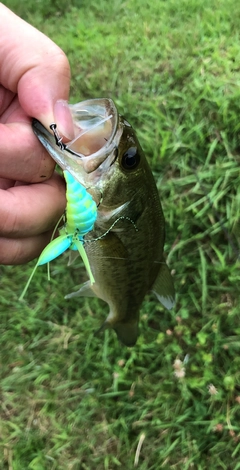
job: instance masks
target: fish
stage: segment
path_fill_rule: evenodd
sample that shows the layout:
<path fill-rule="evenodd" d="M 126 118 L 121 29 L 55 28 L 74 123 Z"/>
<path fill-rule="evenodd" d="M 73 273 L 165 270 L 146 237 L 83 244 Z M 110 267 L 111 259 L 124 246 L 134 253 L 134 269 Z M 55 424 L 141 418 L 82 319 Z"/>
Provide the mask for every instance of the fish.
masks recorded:
<path fill-rule="evenodd" d="M 139 321 L 140 309 L 146 294 L 152 291 L 166 309 L 171 309 L 175 303 L 175 291 L 172 277 L 164 257 L 165 229 L 165 221 L 157 187 L 150 167 L 133 128 L 124 117 L 120 115 L 113 101 L 107 98 L 98 98 L 69 105 L 74 131 L 73 139 L 69 141 L 63 138 L 57 130 L 57 123 L 53 123 L 48 131 L 38 120 L 33 119 L 33 129 L 39 140 L 63 171 L 68 171 L 91 195 L 97 206 L 97 217 L 93 227 L 84 237 L 84 247 L 95 282 L 86 281 L 76 292 L 66 295 L 66 299 L 78 296 L 96 297 L 106 302 L 109 307 L 108 316 L 96 334 L 108 327 L 115 331 L 120 342 L 129 347 L 135 346 L 139 333 Z M 81 201 L 79 201 L 79 210 L 81 210 Z"/>

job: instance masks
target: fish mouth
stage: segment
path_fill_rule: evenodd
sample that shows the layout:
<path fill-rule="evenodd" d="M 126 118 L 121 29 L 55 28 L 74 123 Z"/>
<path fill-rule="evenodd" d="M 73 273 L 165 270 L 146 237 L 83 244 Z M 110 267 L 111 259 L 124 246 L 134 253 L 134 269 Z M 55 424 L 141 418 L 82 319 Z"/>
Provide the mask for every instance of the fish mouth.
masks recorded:
<path fill-rule="evenodd" d="M 110 166 L 119 143 L 122 133 L 122 128 L 119 124 L 119 117 L 118 112 L 114 103 L 111 99 L 103 98 L 83 101 L 73 105 L 69 105 L 69 109 L 73 123 L 74 135 L 73 139 L 69 141 L 63 140 L 57 130 L 57 123 L 52 124 L 49 130 L 44 127 L 38 120 L 33 119 L 32 124 L 34 132 L 42 144 L 51 156 L 62 169 L 69 171 L 82 185 L 86 180 L 86 175 L 90 174 L 98 170 L 98 174 L 105 170 Z M 56 131 L 54 135 L 49 131 L 55 127 Z"/>

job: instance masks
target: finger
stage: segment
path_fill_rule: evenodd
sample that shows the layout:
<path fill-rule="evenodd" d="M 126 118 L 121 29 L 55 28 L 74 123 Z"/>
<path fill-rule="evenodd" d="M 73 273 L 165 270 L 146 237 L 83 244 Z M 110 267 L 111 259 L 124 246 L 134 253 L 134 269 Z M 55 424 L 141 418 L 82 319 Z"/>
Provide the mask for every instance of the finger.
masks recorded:
<path fill-rule="evenodd" d="M 70 70 L 68 61 L 64 53 L 48 38 L 40 32 L 14 14 L 6 7 L 1 2 L 0 7 L 1 24 L 0 47 L 0 81 L 4 87 L 10 90 L 14 93 L 18 92 L 21 105 L 27 114 L 38 119 L 47 127 L 54 121 L 53 106 L 56 100 L 61 99 L 68 100 L 70 77 Z"/>
<path fill-rule="evenodd" d="M 0 87 L 0 117 L 4 113 L 11 103 L 15 96 L 15 94 L 9 90 L 5 89 L 1 84 Z"/>
<path fill-rule="evenodd" d="M 0 236 L 8 238 L 21 238 L 33 236 L 40 234 L 54 227 L 64 211 L 66 205 L 65 190 L 65 184 L 63 179 L 56 173 L 47 182 L 28 185 L 17 185 L 7 190 L 0 190 L 0 222 Z"/>
<path fill-rule="evenodd" d="M 19 180 L 30 183 L 35 183 L 44 181 L 51 177 L 55 167 L 55 163 L 40 143 L 34 134 L 31 128 L 31 124 L 21 123 L 16 122 L 5 125 L 0 123 L 0 140 L 1 144 L 0 149 L 1 177 L 15 180 Z"/>
<path fill-rule="evenodd" d="M 51 238 L 52 231 L 36 236 L 31 237 L 16 239 L 0 238 L 0 264 L 5 265 L 17 265 L 27 263 L 33 259 L 39 256 L 42 251 L 49 242 Z"/>
<path fill-rule="evenodd" d="M 0 136 L 1 145 L 0 149 L 1 173 L 1 177 L 10 178 L 27 182 L 40 182 L 50 178 L 53 172 L 55 165 L 52 159 L 42 146 L 32 130 L 31 118 L 29 118 L 20 106 L 17 96 L 14 96 L 5 110 L 1 113 Z M 1 87 L 0 92 L 3 91 L 3 87 Z"/>
<path fill-rule="evenodd" d="M 9 189 L 9 188 L 14 186 L 15 181 L 10 179 L 7 179 L 0 177 L 0 189 L 6 190 Z"/>

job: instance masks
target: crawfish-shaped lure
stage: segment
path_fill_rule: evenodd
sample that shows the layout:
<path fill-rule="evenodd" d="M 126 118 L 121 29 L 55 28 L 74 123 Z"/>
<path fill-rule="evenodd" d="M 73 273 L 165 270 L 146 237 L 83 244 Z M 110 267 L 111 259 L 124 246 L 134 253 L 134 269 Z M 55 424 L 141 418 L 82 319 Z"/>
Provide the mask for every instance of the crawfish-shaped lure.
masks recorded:
<path fill-rule="evenodd" d="M 50 242 L 42 252 L 21 296 L 20 299 L 22 299 L 26 292 L 38 266 L 48 263 L 59 256 L 68 249 L 78 251 L 83 261 L 89 276 L 91 284 L 94 284 L 94 279 L 84 246 L 84 236 L 92 230 L 97 217 L 97 207 L 95 202 L 92 197 L 83 186 L 77 181 L 73 177 L 68 171 L 63 171 L 66 182 L 66 197 L 67 201 L 66 212 L 66 224 L 59 230 L 60 236 Z"/>

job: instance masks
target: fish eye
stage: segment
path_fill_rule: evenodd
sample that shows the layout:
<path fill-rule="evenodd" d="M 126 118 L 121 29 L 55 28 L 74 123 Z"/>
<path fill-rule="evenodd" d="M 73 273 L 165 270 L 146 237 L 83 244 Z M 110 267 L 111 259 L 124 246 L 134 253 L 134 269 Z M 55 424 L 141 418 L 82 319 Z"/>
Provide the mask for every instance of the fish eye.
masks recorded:
<path fill-rule="evenodd" d="M 121 163 L 124 169 L 129 170 L 135 169 L 138 165 L 140 161 L 140 155 L 138 151 L 137 147 L 131 147 L 123 154 Z"/>

